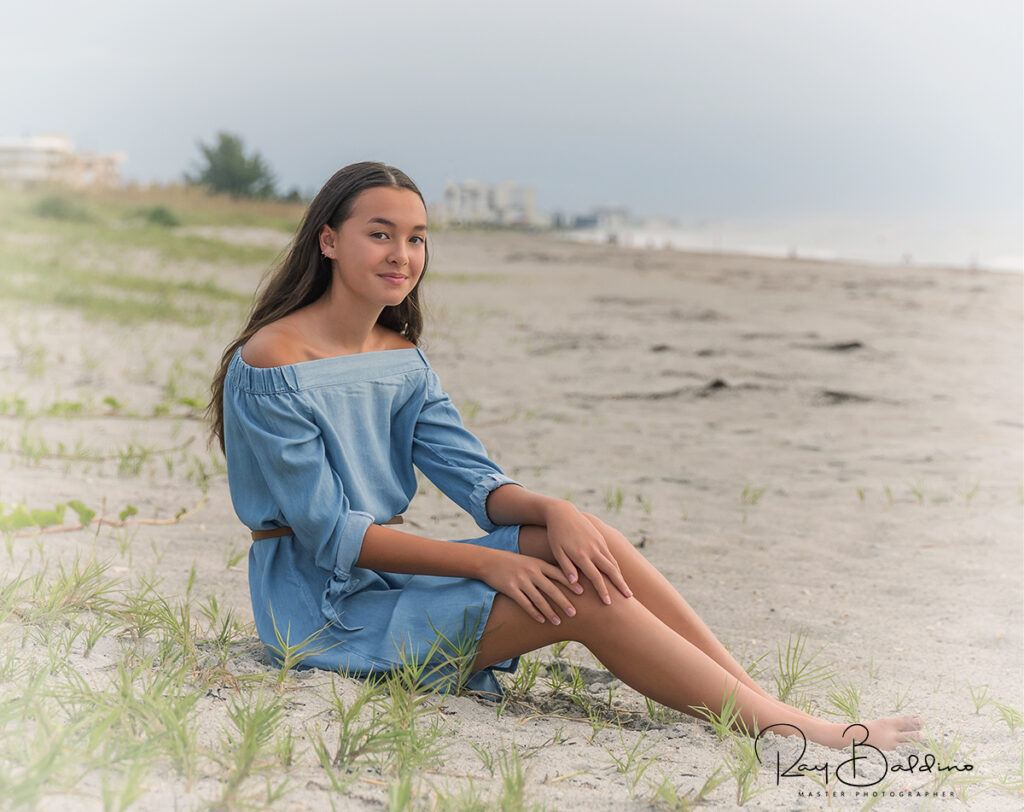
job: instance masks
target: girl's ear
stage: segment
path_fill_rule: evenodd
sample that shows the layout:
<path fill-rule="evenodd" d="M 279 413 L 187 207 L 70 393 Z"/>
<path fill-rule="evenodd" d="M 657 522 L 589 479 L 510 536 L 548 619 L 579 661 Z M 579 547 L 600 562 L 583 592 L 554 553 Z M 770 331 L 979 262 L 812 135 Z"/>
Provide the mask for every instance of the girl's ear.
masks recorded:
<path fill-rule="evenodd" d="M 338 235 L 336 231 L 331 229 L 329 225 L 324 224 L 319 234 L 319 244 L 322 255 L 331 259 L 335 258 Z"/>

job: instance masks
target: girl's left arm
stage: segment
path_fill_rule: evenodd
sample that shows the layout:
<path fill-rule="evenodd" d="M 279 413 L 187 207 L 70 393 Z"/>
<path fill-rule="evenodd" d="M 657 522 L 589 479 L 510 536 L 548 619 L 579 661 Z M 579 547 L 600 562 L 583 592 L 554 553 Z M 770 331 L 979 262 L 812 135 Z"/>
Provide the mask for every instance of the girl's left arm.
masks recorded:
<path fill-rule="evenodd" d="M 610 603 L 605 577 L 627 597 L 631 594 L 603 536 L 589 519 L 568 502 L 531 492 L 509 478 L 489 458 L 480 440 L 464 427 L 461 418 L 432 369 L 428 369 L 424 401 L 417 418 L 413 440 L 413 462 L 429 479 L 458 504 L 468 510 L 483 530 L 490 532 L 498 525 L 531 524 L 546 527 L 550 545 L 556 563 L 571 584 L 578 584 L 580 572 L 588 577 L 603 600 Z"/>
<path fill-rule="evenodd" d="M 590 580 L 604 602 L 611 603 L 605 577 L 627 598 L 632 594 L 625 581 L 603 535 L 589 518 L 568 501 L 539 494 L 519 485 L 506 484 L 494 489 L 486 499 L 486 511 L 491 521 L 499 525 L 536 525 L 546 527 L 550 547 L 557 563 L 571 583 L 577 583 L 580 571 Z"/>

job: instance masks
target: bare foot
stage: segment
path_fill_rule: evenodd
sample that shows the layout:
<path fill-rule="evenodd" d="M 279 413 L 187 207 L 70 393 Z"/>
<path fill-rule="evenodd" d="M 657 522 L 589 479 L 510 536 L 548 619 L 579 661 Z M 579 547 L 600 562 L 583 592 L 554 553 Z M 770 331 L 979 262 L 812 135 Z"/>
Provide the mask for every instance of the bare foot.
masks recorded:
<path fill-rule="evenodd" d="M 835 723 L 813 718 L 808 722 L 797 724 L 790 722 L 776 723 L 762 729 L 762 733 L 770 731 L 780 736 L 799 736 L 806 740 L 839 750 L 848 749 L 854 744 L 883 751 L 893 750 L 905 743 L 921 740 L 920 733 L 923 723 L 920 716 L 911 715 L 898 717 L 883 718 L 861 723 Z"/>
<path fill-rule="evenodd" d="M 892 750 L 907 742 L 920 740 L 920 731 L 923 725 L 921 717 L 914 715 L 884 718 L 847 725 L 837 725 L 841 730 L 838 740 L 820 742 L 837 749 L 845 749 L 855 742 L 859 745 L 863 744 L 873 746 L 883 751 Z"/>

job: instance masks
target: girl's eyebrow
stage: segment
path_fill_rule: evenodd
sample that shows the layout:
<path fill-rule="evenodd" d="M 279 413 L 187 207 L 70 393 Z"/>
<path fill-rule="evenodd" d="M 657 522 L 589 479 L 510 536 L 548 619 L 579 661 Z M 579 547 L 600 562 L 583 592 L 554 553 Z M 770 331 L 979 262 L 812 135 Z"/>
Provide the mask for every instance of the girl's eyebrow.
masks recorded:
<path fill-rule="evenodd" d="M 384 218 L 376 217 L 367 221 L 368 224 L 382 224 L 392 228 L 397 228 L 396 224 Z M 426 231 L 427 229 L 426 225 L 417 225 L 412 228 L 413 231 Z"/>

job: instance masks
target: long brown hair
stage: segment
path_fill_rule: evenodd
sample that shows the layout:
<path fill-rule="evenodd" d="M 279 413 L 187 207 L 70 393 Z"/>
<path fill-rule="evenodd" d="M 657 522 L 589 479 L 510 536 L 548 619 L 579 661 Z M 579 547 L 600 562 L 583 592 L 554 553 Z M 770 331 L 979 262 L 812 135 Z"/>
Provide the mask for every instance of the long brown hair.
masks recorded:
<path fill-rule="evenodd" d="M 269 277 L 257 295 L 246 325 L 238 337 L 226 348 L 211 387 L 211 399 L 205 413 L 211 424 L 211 433 L 224 451 L 223 397 L 226 372 L 235 352 L 263 327 L 319 299 L 329 289 L 332 272 L 331 261 L 320 253 L 319 234 L 325 223 L 335 230 L 350 216 L 356 197 L 366 189 L 382 187 L 402 188 L 414 191 L 423 201 L 423 196 L 413 181 L 397 168 L 376 162 L 361 162 L 346 166 L 335 173 L 312 200 L 283 263 Z M 414 345 L 418 344 L 423 325 L 418 293 L 429 257 L 425 255 L 423 271 L 417 284 L 399 306 L 385 306 L 376 322 L 398 333 Z"/>

